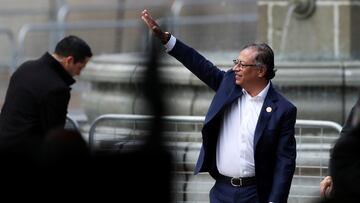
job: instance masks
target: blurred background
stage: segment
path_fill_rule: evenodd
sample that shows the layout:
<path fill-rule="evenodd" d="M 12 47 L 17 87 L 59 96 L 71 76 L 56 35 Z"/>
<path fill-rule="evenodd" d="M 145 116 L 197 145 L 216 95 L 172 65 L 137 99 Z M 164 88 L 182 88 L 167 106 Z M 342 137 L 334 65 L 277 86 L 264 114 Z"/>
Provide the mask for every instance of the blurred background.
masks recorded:
<path fill-rule="evenodd" d="M 102 113 L 137 113 L 132 103 L 136 103 L 130 92 L 136 92 L 130 88 L 118 91 L 117 88 L 122 89 L 128 82 L 135 66 L 142 61 L 143 57 L 137 55 L 146 52 L 149 36 L 148 32 L 140 20 L 140 13 L 145 8 L 149 9 L 156 19 L 163 24 L 175 35 L 200 51 L 219 52 L 217 53 L 231 52 L 224 64 L 227 68 L 231 67 L 231 59 L 237 56 L 241 46 L 256 39 L 257 9 L 256 2 L 248 0 L 244 1 L 181 1 L 159 0 L 152 1 L 140 0 L 109 0 L 102 2 L 94 0 L 90 1 L 80 0 L 37 0 L 30 2 L 23 0 L 12 1 L 2 0 L 2 5 L 0 9 L 0 69 L 3 74 L 1 99 L 4 99 L 4 91 L 7 85 L 7 76 L 21 63 L 25 60 L 39 57 L 46 51 L 53 51 L 55 44 L 64 36 L 70 34 L 78 35 L 86 40 L 91 46 L 95 55 L 93 63 L 83 78 L 79 78 L 74 88 L 69 112 L 78 119 L 87 120 L 89 115 L 92 119 Z M 106 88 L 106 92 L 98 91 L 105 94 L 104 100 L 109 99 L 126 105 L 111 104 L 99 100 L 99 96 L 92 92 L 84 96 L 90 98 L 83 101 L 81 93 L 88 90 L 93 82 L 93 88 Z M 126 96 L 130 98 L 110 98 L 114 93 L 106 94 L 107 91 L 117 92 L 116 95 Z M 106 70 L 97 70 L 107 65 Z M 84 109 L 92 108 L 91 112 Z M 94 102 L 88 105 L 84 102 Z"/>
<path fill-rule="evenodd" d="M 73 115 L 82 120 L 92 119 L 103 113 L 145 113 L 139 94 L 131 85 L 131 80 L 137 77 L 137 66 L 143 62 L 143 54 L 147 49 L 150 35 L 139 17 L 141 11 L 146 7 L 163 27 L 177 37 L 201 52 L 219 67 L 226 69 L 232 67 L 231 60 L 237 56 L 242 46 L 251 42 L 260 41 L 269 43 L 275 51 L 276 66 L 278 71 L 273 83 L 298 107 L 298 119 L 322 119 L 331 120 L 342 124 L 358 96 L 358 62 L 360 55 L 359 29 L 355 24 L 360 17 L 358 12 L 360 1 L 291 0 L 287 1 L 273 0 L 254 1 L 250 0 L 202 0 L 198 1 L 184 0 L 108 0 L 104 2 L 75 0 L 35 0 L 31 2 L 23 0 L 2 0 L 0 11 L 0 68 L 2 75 L 0 100 L 4 98 L 8 75 L 21 63 L 25 60 L 38 57 L 46 51 L 52 51 L 57 41 L 66 35 L 73 34 L 83 38 L 91 45 L 95 56 L 75 85 L 69 111 Z M 163 70 L 172 73 L 163 77 L 172 86 L 171 92 L 182 92 L 168 97 L 173 105 L 181 105 L 168 114 L 204 115 L 212 95 L 206 88 L 200 91 L 204 86 L 196 80 L 189 82 L 190 74 L 180 68 L 177 62 L 165 57 Z M 124 95 L 128 98 L 117 98 Z"/>
<path fill-rule="evenodd" d="M 144 79 L 145 60 L 151 36 L 139 16 L 143 9 L 148 9 L 165 30 L 169 31 L 176 37 L 199 51 L 220 68 L 225 70 L 232 67 L 232 59 L 236 58 L 244 45 L 253 42 L 266 42 L 274 49 L 277 74 L 272 83 L 298 107 L 298 120 L 318 120 L 334 122 L 336 127 L 329 132 L 321 127 L 320 135 L 311 131 L 305 132 L 299 121 L 297 135 L 309 135 L 300 149 L 305 155 L 298 158 L 306 167 L 297 167 L 298 175 L 303 178 L 297 182 L 299 188 L 292 190 L 291 202 L 304 202 L 312 200 L 318 196 L 318 181 L 327 171 L 328 150 L 338 135 L 339 128 L 344 122 L 351 108 L 358 98 L 358 88 L 360 84 L 360 29 L 357 25 L 360 19 L 360 1 L 348 0 L 170 0 L 108 0 L 104 1 L 92 0 L 0 0 L 0 105 L 2 105 L 10 75 L 23 61 L 40 57 L 45 51 L 52 52 L 56 43 L 63 37 L 70 34 L 79 36 L 87 41 L 93 49 L 94 56 L 73 87 L 69 109 L 69 113 L 86 137 L 94 120 L 104 114 L 148 115 L 149 111 L 141 83 Z M 164 114 L 171 116 L 204 116 L 214 94 L 176 60 L 164 55 L 161 59 L 159 70 L 164 89 L 163 94 L 167 107 Z M 188 166 L 185 171 L 190 171 L 197 157 L 197 151 L 200 139 L 198 122 L 196 127 L 182 127 L 187 131 L 191 128 L 196 134 L 187 135 L 186 140 L 192 147 L 178 147 L 175 151 L 182 159 L 190 151 Z M 199 177 L 191 190 L 200 190 L 191 201 L 184 191 L 178 201 L 206 202 L 208 184 L 203 185 L 198 182 L 211 180 Z M 309 181 L 303 177 L 312 175 L 317 177 Z M 181 191 L 192 187 L 181 186 Z M 111 134 L 123 133 L 123 129 Z M 191 176 L 186 176 L 185 182 L 189 181 Z M 304 176 L 300 171 L 307 171 Z M 117 136 L 111 135 L 112 139 Z"/>

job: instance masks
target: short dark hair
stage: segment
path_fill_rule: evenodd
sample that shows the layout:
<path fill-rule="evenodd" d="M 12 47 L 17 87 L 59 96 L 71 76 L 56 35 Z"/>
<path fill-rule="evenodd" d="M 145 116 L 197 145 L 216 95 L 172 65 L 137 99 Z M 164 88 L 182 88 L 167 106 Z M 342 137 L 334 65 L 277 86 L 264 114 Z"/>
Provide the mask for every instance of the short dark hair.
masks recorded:
<path fill-rule="evenodd" d="M 257 65 L 265 65 L 267 69 L 265 77 L 266 79 L 270 80 L 275 77 L 275 74 L 276 70 L 274 67 L 274 55 L 273 51 L 270 46 L 265 43 L 252 43 L 243 47 L 243 49 L 251 48 L 256 50 L 257 52 L 257 56 L 255 57 L 255 61 Z"/>
<path fill-rule="evenodd" d="M 93 56 L 91 49 L 87 43 L 85 41 L 78 37 L 73 35 L 71 35 L 64 38 L 59 42 L 58 43 L 55 48 L 55 54 L 66 57 L 69 56 L 73 56 L 74 58 L 74 63 L 81 62 L 83 62 L 88 56 L 89 58 Z"/>

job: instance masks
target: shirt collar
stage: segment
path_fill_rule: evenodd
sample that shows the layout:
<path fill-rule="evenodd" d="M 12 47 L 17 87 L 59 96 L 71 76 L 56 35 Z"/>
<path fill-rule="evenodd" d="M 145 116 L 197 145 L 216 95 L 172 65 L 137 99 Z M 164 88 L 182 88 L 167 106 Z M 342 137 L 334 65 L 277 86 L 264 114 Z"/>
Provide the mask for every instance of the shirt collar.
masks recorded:
<path fill-rule="evenodd" d="M 265 96 L 266 97 L 270 86 L 270 82 L 268 82 L 268 83 L 264 89 L 257 95 L 253 97 L 251 97 L 249 93 L 244 89 L 242 89 L 242 91 L 244 95 L 249 97 L 253 99 L 258 99 L 265 100 Z"/>

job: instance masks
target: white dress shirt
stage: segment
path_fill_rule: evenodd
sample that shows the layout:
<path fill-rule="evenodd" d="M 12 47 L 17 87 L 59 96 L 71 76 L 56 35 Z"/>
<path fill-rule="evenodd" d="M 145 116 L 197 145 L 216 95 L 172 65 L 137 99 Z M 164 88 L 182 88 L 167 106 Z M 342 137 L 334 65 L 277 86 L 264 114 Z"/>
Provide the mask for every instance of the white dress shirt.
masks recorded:
<path fill-rule="evenodd" d="M 251 97 L 243 88 L 243 95 L 236 100 L 225 110 L 220 128 L 220 133 L 217 144 L 217 167 L 220 173 L 226 176 L 233 177 L 250 177 L 255 176 L 254 149 L 254 134 L 260 112 L 262 107 L 270 85 L 268 84 L 257 96 Z"/>

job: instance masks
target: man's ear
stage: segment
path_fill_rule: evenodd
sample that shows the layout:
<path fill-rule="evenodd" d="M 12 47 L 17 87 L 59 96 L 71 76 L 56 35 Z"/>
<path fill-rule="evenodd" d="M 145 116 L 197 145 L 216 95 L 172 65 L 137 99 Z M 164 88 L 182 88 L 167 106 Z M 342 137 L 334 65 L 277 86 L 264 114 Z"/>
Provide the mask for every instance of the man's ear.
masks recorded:
<path fill-rule="evenodd" d="M 258 77 L 265 77 L 266 72 L 267 70 L 265 65 L 261 65 L 260 69 L 259 67 L 258 70 Z"/>
<path fill-rule="evenodd" d="M 64 61 L 66 64 L 67 65 L 74 63 L 74 57 L 72 56 L 68 56 L 64 58 Z"/>

